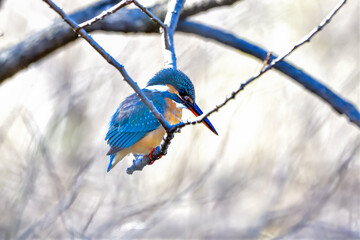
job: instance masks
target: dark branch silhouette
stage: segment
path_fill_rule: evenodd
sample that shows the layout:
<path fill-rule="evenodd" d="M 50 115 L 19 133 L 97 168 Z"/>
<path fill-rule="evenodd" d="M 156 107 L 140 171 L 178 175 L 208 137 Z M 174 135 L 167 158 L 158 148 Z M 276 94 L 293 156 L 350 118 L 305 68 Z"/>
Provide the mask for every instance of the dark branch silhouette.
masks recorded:
<path fill-rule="evenodd" d="M 57 21 L 41 31 L 33 34 L 28 37 L 21 42 L 11 47 L 1 50 L 0 55 L 0 84 L 21 70 L 29 66 L 30 64 L 39 60 L 61 47 L 62 47 L 78 38 L 77 34 L 63 21 Z M 155 32 L 159 32 L 158 26 L 139 9 L 132 9 L 122 8 L 121 10 L 92 25 L 85 28 L 86 32 L 92 32 L 97 30 L 122 32 L 126 33 L 131 32 L 151 33 Z M 103 0 L 70 15 L 70 18 L 79 23 L 85 22 L 101 14 L 111 6 L 120 2 L 120 0 Z M 233 4 L 241 0 L 221 0 L 217 1 L 207 0 L 203 0 L 185 6 L 181 14 L 182 18 L 188 17 L 207 10 L 221 6 Z M 160 19 L 164 19 L 167 11 L 167 4 L 156 4 L 148 9 Z"/>
<path fill-rule="evenodd" d="M 113 14 L 120 9 L 130 4 L 136 2 L 132 0 L 124 0 L 126 1 L 121 1 L 109 9 L 108 9 L 104 11 L 100 14 L 87 21 L 80 24 L 79 25 L 80 28 L 84 28 L 88 27 L 110 15 L 111 14 Z"/>
<path fill-rule="evenodd" d="M 70 25 L 72 29 L 88 42 L 97 52 L 120 72 L 126 82 L 130 85 L 140 98 L 166 130 L 167 135 L 160 147 L 157 147 L 155 154 L 151 158 L 152 162 L 159 159 L 163 155 L 165 155 L 171 139 L 174 137 L 174 133 L 178 127 L 173 127 L 168 124 L 163 115 L 161 115 L 149 99 L 145 95 L 135 82 L 133 81 L 127 73 L 124 67 L 119 63 L 100 46 L 89 34 L 51 0 L 42 0 L 45 2 L 56 12 L 63 18 L 66 23 Z M 167 24 L 162 24 L 154 15 L 138 3 L 136 5 L 152 19 L 156 23 L 158 23 L 164 29 L 163 37 L 165 41 L 165 51 L 164 53 L 165 65 L 169 65 L 176 69 L 176 61 L 173 37 L 184 1 L 182 0 L 174 0 L 170 2 L 168 12 L 165 20 Z M 90 26 L 102 18 L 118 10 L 127 4 L 121 4 L 112 9 L 114 10 L 103 13 L 84 24 Z M 141 161 L 141 166 L 149 165 L 149 162 Z M 150 160 L 150 156 L 142 157 L 142 159 Z M 131 167 L 127 171 L 128 174 L 132 174 Z M 142 168 L 137 167 L 136 170 L 141 170 Z M 133 1 L 130 0 L 126 2 L 132 3 Z"/>
<path fill-rule="evenodd" d="M 285 61 L 281 61 L 274 65 L 274 68 L 285 74 L 328 103 L 336 111 L 340 114 L 346 115 L 350 121 L 360 127 L 360 114 L 356 107 L 351 103 L 347 101 L 335 93 L 329 88 L 302 70 Z M 267 51 L 249 42 L 218 29 L 198 23 L 186 21 L 181 21 L 178 26 L 178 30 L 183 32 L 192 33 L 207 38 L 215 40 L 226 45 L 231 46 L 237 49 L 261 60 L 266 60 L 269 51 Z M 270 59 L 272 60 L 276 59 L 276 55 L 271 55 Z"/>
<path fill-rule="evenodd" d="M 0 52 L 0 83 L 17 72 L 71 41 L 75 40 L 77 36 L 67 25 L 62 22 L 57 22 L 52 26 L 34 34 L 22 42 L 14 46 Z M 287 75 L 321 98 L 332 106 L 338 113 L 347 115 L 346 116 L 359 127 L 360 118 L 360 114 L 356 107 L 336 94 L 330 89 L 318 81 L 302 70 L 285 61 L 282 61 L 274 67 L 276 69 Z M 128 32 L 157 32 L 156 25 L 152 23 L 150 19 L 145 16 L 137 9 L 122 9 L 120 13 L 111 15 L 111 21 L 104 19 L 90 26 L 86 30 L 89 32 L 96 30 Z M 226 32 L 204 25 L 192 22 L 184 21 L 180 21 L 177 30 L 195 34 L 208 38 L 213 39 L 224 44 L 231 46 L 262 60 L 266 59 L 268 51 Z M 237 1 L 209 1 L 202 1 L 193 5 L 185 7 L 181 15 L 182 18 L 219 6 L 232 4 Z M 102 1 L 71 15 L 76 21 L 84 21 L 100 14 L 110 3 L 110 1 Z M 161 18 L 164 18 L 166 13 L 165 4 L 152 6 L 149 10 Z M 134 19 L 143 23 L 143 25 L 132 24 Z M 272 56 L 272 61 L 276 56 Z"/>
<path fill-rule="evenodd" d="M 140 170 L 145 166 L 165 155 L 171 140 L 179 129 L 187 125 L 199 123 L 206 117 L 215 112 L 225 105 L 249 84 L 273 67 L 294 79 L 306 88 L 330 104 L 338 113 L 347 115 L 350 121 L 360 127 L 360 115 L 355 106 L 339 97 L 328 88 L 307 74 L 288 63 L 282 60 L 297 48 L 307 42 L 327 24 L 337 12 L 346 2 L 346 0 L 342 1 L 329 15 L 322 23 L 305 37 L 289 51 L 281 57 L 277 57 L 257 46 L 220 30 L 205 25 L 183 20 L 179 22 L 178 30 L 189 33 L 193 33 L 205 37 L 210 38 L 222 43 L 229 45 L 270 63 L 265 67 L 256 75 L 244 83 L 218 106 L 194 120 L 172 126 L 167 123 L 163 117 L 146 98 L 138 86 L 128 75 L 122 65 L 118 63 L 99 46 L 87 33 L 87 31 L 103 30 L 110 31 L 121 31 L 126 32 L 130 31 L 157 32 L 156 26 L 160 26 L 163 30 L 164 40 L 164 50 L 165 65 L 176 68 L 176 60 L 173 41 L 172 37 L 176 28 L 183 3 L 183 1 L 173 1 L 173 6 L 169 8 L 164 23 L 155 15 L 159 15 L 162 20 L 165 16 L 164 5 L 158 5 L 154 6 L 148 10 L 135 0 L 128 0 L 120 2 L 108 10 L 103 12 L 98 11 L 98 15 L 87 21 L 79 25 L 72 21 L 71 17 L 77 18 L 85 12 L 84 10 L 78 12 L 69 17 L 63 12 L 59 12 L 72 27 L 76 33 L 77 32 L 91 44 L 107 61 L 118 69 L 122 74 L 124 78 L 133 88 L 163 126 L 166 130 L 167 134 L 162 143 L 154 152 L 151 160 L 149 156 L 137 156 L 132 165 L 127 171 L 130 175 L 135 170 Z M 216 4 L 209 2 L 201 2 L 197 5 L 193 5 L 184 9 L 182 13 L 181 18 L 218 6 L 231 4 L 237 1 L 217 1 Z M 137 20 L 139 19 L 144 23 L 141 27 L 130 25 L 131 30 L 121 27 L 114 20 L 124 23 L 139 13 L 139 10 L 148 15 L 137 15 Z M 139 9 L 124 9 L 121 8 L 133 2 Z M 105 8 L 106 5 L 96 4 L 88 9 L 99 9 L 99 5 Z M 158 11 L 162 14 L 153 14 Z M 0 52 L 0 61 L 2 56 Z"/>
<path fill-rule="evenodd" d="M 99 45 L 84 29 L 80 28 L 78 24 L 53 2 L 50 0 L 42 0 L 45 2 L 65 20 L 65 22 L 69 24 L 72 28 L 75 31 L 91 45 L 106 61 L 117 69 L 121 74 L 126 82 L 130 85 L 140 98 L 141 100 L 149 109 L 161 124 L 167 132 L 170 130 L 170 124 L 166 121 L 164 117 L 155 107 L 142 91 L 135 81 L 133 81 L 125 70 L 124 66 L 119 63 Z"/>
<path fill-rule="evenodd" d="M 324 83 L 318 86 L 314 73 L 297 63 L 301 58 L 293 60 L 292 65 L 283 59 L 272 67 L 285 74 L 285 84 L 292 78 L 301 85 L 283 87 L 271 85 L 271 89 L 263 89 L 264 79 L 256 84 L 262 89 L 254 91 L 256 86 L 247 86 L 228 111 L 224 108 L 217 113 L 220 138 L 212 138 L 200 129 L 187 127 L 178 145 L 172 145 L 167 156 L 169 163 L 160 162 L 146 171 L 129 178 L 124 174 L 103 174 L 104 161 L 103 118 L 104 106 L 114 104 L 115 96 L 125 83 L 114 86 L 104 79 L 102 70 L 95 72 L 87 66 L 74 67 L 76 59 L 65 58 L 63 62 L 57 57 L 35 71 L 50 67 L 52 71 L 40 76 L 41 84 L 32 80 L 32 74 L 26 74 L 18 80 L 11 80 L 0 89 L 11 96 L 2 105 L 3 118 L 0 117 L 0 146 L 2 153 L 2 188 L 0 228 L 0 239 L 59 238 L 118 239 L 151 238 L 284 239 L 358 239 L 359 233 L 357 226 L 358 214 L 358 166 L 360 140 L 357 127 L 307 93 L 307 89 L 315 88 L 315 95 L 322 95 L 317 87 L 325 85 L 341 97 L 356 99 L 354 89 L 358 88 L 356 66 L 347 64 L 334 79 L 341 81 L 330 86 L 326 77 L 317 79 Z M 179 20 L 178 30 L 194 35 L 181 35 L 192 42 L 198 51 L 188 63 L 186 58 L 180 62 L 193 64 L 200 59 L 196 68 L 209 67 L 205 72 L 196 72 L 206 80 L 194 83 L 203 91 L 212 91 L 211 73 L 225 62 L 213 58 L 228 56 L 234 61 L 237 51 L 247 52 L 259 59 L 256 72 L 238 78 L 229 93 L 235 90 L 252 75 L 264 70 L 278 55 L 241 39 L 247 36 L 244 32 L 225 33 L 220 25 L 216 28 L 208 26 L 202 15 L 198 19 Z M 341 40 L 352 38 L 352 33 L 335 27 L 343 26 L 342 13 L 350 18 L 345 21 L 348 30 L 356 26 L 356 10 L 352 8 L 355 1 L 348 2 L 321 35 L 330 34 L 331 41 L 322 46 L 330 49 L 329 54 L 340 53 L 343 65 L 356 58 L 355 52 L 347 52 L 356 49 L 357 41 L 346 41 L 346 47 Z M 317 20 L 311 24 L 311 18 L 305 23 L 313 27 L 321 20 L 321 12 L 311 4 L 302 3 L 296 6 L 255 5 L 257 12 L 250 13 L 255 19 L 265 13 L 276 13 L 276 8 L 289 10 L 284 17 L 304 7 Z M 93 15 L 79 26 L 89 25 L 86 29 L 128 11 L 127 7 L 112 11 L 126 2 L 132 1 L 131 9 L 136 10 L 136 0 L 110 0 L 105 8 L 112 13 Z M 227 53 L 217 52 L 207 54 L 208 46 L 203 47 L 202 37 L 221 48 L 230 46 Z M 145 168 L 148 156 L 136 156 L 135 163 L 128 169 L 128 173 Z M 336 71 L 334 59 L 323 56 L 322 69 L 333 67 L 324 77 Z M 14 13 L 13 7 L 17 1 L 2 1 L 4 16 Z M 176 133 L 166 135 L 164 141 L 153 154 L 169 147 L 168 142 Z M 175 35 L 175 52 L 187 51 L 186 42 L 178 42 Z M 234 11 L 253 6 L 249 1 L 224 12 L 233 15 Z M 160 22 L 150 21 L 158 40 L 165 41 L 158 32 L 159 24 L 163 24 L 159 17 Z M 235 24 L 230 15 L 216 23 L 226 24 L 228 30 Z M 11 90 L 26 90 L 29 84 L 35 86 L 21 97 Z M 26 8 L 20 6 L 15 9 L 26 16 Z M 0 29 L 6 34 L 14 25 Z M 225 94 L 219 97 L 217 105 L 225 100 Z M 271 100 L 268 105 L 257 107 L 264 101 Z M 277 19 L 273 24 L 277 28 L 282 19 Z M 302 96 L 289 96 L 294 90 Z M 335 31 L 344 38 L 334 38 Z M 240 100 L 245 92 L 250 98 Z M 285 100 L 295 101 L 295 105 L 289 105 Z M 321 104 L 317 107 L 310 104 L 314 101 Z M 212 90 L 224 91 L 227 86 Z M 142 16 L 149 18 L 142 8 Z M 43 2 L 41 7 L 50 10 Z M 102 20 L 94 20 L 106 14 Z M 295 26 L 291 23 L 285 30 Z M 131 165 L 123 161 L 122 166 Z M 302 84 L 309 77 L 313 79 Z M 218 88 L 222 83 L 214 83 Z M 249 200 L 253 206 L 247 207 Z"/>

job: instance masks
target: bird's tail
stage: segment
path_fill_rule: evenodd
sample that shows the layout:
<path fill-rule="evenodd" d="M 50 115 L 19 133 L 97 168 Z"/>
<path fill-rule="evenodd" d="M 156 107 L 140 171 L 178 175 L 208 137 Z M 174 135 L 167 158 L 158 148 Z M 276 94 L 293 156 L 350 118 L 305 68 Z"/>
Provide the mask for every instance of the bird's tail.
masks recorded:
<path fill-rule="evenodd" d="M 126 152 L 116 152 L 118 153 L 111 154 L 110 157 L 110 161 L 108 166 L 107 171 L 108 172 L 121 160 L 129 153 Z"/>

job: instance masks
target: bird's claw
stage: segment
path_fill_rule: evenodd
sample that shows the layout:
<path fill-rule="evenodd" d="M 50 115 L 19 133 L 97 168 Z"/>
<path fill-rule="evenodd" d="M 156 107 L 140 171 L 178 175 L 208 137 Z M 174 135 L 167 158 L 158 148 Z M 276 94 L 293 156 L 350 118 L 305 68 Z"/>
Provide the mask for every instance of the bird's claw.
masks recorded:
<path fill-rule="evenodd" d="M 162 155 L 161 155 L 155 159 L 154 160 L 153 154 L 156 149 L 155 147 L 150 153 L 149 156 L 150 160 L 149 165 L 152 165 L 154 162 L 162 157 Z"/>

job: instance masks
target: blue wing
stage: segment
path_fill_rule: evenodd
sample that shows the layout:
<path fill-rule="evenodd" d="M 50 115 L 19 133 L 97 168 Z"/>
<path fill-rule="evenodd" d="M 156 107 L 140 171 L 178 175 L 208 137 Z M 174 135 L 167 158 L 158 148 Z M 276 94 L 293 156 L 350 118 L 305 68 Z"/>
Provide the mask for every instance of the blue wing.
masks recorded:
<path fill-rule="evenodd" d="M 140 98 L 136 94 L 132 94 L 122 102 L 115 113 L 112 117 L 108 131 L 105 139 L 111 148 L 107 154 L 111 155 L 123 149 L 131 146 L 143 138 L 150 132 L 158 128 L 161 125 L 149 110 L 145 104 L 141 102 Z M 152 92 L 147 89 L 143 90 L 146 95 L 153 103 L 160 113 L 164 114 L 167 105 L 161 92 Z"/>

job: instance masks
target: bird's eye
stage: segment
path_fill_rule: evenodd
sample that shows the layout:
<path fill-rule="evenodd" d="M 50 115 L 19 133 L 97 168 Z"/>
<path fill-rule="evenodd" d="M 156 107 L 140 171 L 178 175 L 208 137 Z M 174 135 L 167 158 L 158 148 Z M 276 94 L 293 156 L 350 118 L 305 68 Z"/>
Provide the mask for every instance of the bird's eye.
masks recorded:
<path fill-rule="evenodd" d="M 188 102 L 192 103 L 192 105 L 194 101 L 192 101 L 194 100 L 183 91 L 179 91 L 179 94 L 182 100 Z"/>
<path fill-rule="evenodd" d="M 184 97 L 183 95 L 183 99 L 188 102 L 193 103 L 193 101 L 189 96 L 185 95 Z"/>

